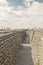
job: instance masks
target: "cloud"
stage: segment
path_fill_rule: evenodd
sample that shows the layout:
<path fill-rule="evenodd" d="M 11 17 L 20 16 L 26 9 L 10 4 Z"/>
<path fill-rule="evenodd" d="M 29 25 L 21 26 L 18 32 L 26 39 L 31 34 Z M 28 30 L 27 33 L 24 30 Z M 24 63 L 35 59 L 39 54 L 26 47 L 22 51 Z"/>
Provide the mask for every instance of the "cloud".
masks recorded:
<path fill-rule="evenodd" d="M 27 8 L 26 14 L 30 16 L 31 15 L 37 15 L 39 12 L 39 3 L 38 2 L 34 2 L 30 8 Z"/>
<path fill-rule="evenodd" d="M 0 5 L 7 5 L 9 3 L 5 0 L 0 0 Z"/>
<path fill-rule="evenodd" d="M 33 0 L 24 0 L 24 2 L 25 6 L 30 7 L 30 5 L 33 4 L 31 3 L 35 1 Z"/>
<path fill-rule="evenodd" d="M 6 0 L 0 0 L 0 26 L 7 26 L 13 28 L 33 28 L 37 27 L 38 28 L 43 27 L 43 22 L 42 24 L 43 20 L 43 3 L 36 2 L 32 0 L 26 0 L 22 2 L 27 4 L 24 5 L 28 7 L 24 8 L 24 7 L 19 5 L 17 8 L 18 9 L 14 9 L 17 7 L 13 6 L 15 7 L 11 6 L 9 6 L 9 2 Z M 31 1 L 32 3 L 30 6 Z M 42 25 L 42 26 L 41 27 L 41 25 Z"/>
<path fill-rule="evenodd" d="M 24 2 L 22 2 L 26 5 L 24 6 L 30 7 L 30 3 L 29 0 L 24 0 Z"/>
<path fill-rule="evenodd" d="M 13 17 L 13 15 L 18 16 L 24 16 L 28 15 L 26 16 L 35 15 L 37 12 L 38 14 L 38 9 L 39 3 L 37 2 L 33 2 L 32 6 L 31 7 L 29 3 L 31 3 L 29 2 L 34 0 L 27 0 L 23 1 L 29 4 L 26 5 L 28 5 L 25 11 L 24 8 L 22 6 L 18 6 L 18 10 L 15 10 L 15 7 L 11 7 L 9 6 L 7 0 L 0 0 L 1 5 L 2 3 L 4 3 L 2 4 L 7 3 L 5 6 L 0 5 L 0 14 L 1 16 L 5 16 L 10 15 L 8 16 L 12 15 Z M 3 2 L 3 1 L 4 1 L 5 2 Z M 28 8 L 28 6 L 29 6 L 29 7 Z M 13 10 L 13 8 L 14 8 L 14 9 Z"/>

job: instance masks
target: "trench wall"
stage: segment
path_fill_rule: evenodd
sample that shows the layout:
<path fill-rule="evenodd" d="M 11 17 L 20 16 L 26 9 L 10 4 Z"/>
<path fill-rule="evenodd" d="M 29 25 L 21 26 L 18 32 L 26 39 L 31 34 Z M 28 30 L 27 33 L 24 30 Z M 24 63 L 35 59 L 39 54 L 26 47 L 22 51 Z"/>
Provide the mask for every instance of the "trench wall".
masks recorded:
<path fill-rule="evenodd" d="M 24 31 L 20 32 L 13 32 L 11 33 L 0 37 L 0 65 L 15 65 L 17 53 L 19 50 L 21 42 L 22 44 L 24 33 Z"/>
<path fill-rule="evenodd" d="M 30 39 L 31 40 L 29 40 L 31 45 L 32 51 L 32 56 L 34 65 L 43 65 L 43 31 L 37 30 L 28 30 L 27 33 Z"/>
<path fill-rule="evenodd" d="M 32 58 L 33 56 L 34 65 L 43 65 L 43 59 L 42 61 L 43 56 L 42 58 L 43 54 L 43 43 L 41 38 L 43 38 L 43 33 L 42 35 L 43 32 L 35 31 L 33 34 L 35 35 L 32 35 L 32 42 L 31 40 L 32 48 L 32 56 L 33 54 Z"/>

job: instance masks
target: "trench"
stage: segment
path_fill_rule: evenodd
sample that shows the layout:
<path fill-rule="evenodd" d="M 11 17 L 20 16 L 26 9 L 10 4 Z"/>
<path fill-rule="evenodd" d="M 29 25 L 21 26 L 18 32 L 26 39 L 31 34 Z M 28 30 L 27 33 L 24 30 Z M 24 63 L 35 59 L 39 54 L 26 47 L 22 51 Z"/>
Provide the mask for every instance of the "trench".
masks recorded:
<path fill-rule="evenodd" d="M 34 65 L 33 59 L 32 56 L 32 45 L 30 41 L 30 38 L 28 33 L 27 32 L 24 38 L 24 40 L 21 45 L 22 46 L 19 51 L 17 57 L 16 61 L 16 65 Z M 33 34 L 32 37 L 33 39 Z"/>

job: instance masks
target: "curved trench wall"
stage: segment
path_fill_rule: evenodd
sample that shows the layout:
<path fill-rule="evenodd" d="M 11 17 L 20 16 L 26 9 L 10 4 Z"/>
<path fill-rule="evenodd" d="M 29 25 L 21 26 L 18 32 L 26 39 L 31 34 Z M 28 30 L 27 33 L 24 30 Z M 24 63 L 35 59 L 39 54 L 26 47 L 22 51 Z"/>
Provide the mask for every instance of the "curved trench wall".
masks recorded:
<path fill-rule="evenodd" d="M 23 37 L 25 32 L 23 31 L 21 32 L 13 32 L 4 36 L 0 37 L 0 65 L 15 65 L 15 64 L 17 53 L 19 50 L 21 42 L 22 44 Z"/>
<path fill-rule="evenodd" d="M 43 61 L 42 58 L 43 53 L 41 52 L 43 52 L 42 48 L 43 44 L 42 46 L 42 40 L 41 39 L 43 36 L 42 32 L 35 31 L 33 36 L 32 39 L 32 43 L 31 41 L 32 44 L 33 56 L 34 65 L 43 65 L 42 62 Z"/>
<path fill-rule="evenodd" d="M 40 30 L 30 30 L 26 31 L 28 32 L 30 40 L 30 42 L 32 50 L 32 56 L 34 64 L 35 65 L 43 65 L 43 29 L 42 31 Z"/>

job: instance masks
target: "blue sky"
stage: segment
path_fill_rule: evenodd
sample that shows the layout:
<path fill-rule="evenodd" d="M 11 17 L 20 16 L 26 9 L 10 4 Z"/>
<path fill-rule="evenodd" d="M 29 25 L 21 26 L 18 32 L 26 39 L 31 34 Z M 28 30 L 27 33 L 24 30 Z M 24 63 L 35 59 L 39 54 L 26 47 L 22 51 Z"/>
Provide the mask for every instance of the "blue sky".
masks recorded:
<path fill-rule="evenodd" d="M 2 26 L 4 27 L 17 28 L 21 28 L 19 29 L 23 28 L 25 29 L 26 28 L 43 28 L 43 0 L 0 0 L 0 29 Z"/>
<path fill-rule="evenodd" d="M 23 6 L 25 9 L 26 5 L 25 6 L 24 1 L 26 1 L 26 0 L 7 0 L 9 4 L 9 6 L 12 6 L 17 8 L 19 6 Z M 31 6 L 33 2 L 36 2 L 43 3 L 43 0 L 27 0 L 29 3 L 30 1 Z"/>
<path fill-rule="evenodd" d="M 11 1 L 13 0 L 8 0 L 9 4 L 9 6 L 17 7 L 20 6 L 26 7 L 25 6 L 23 2 L 23 0 L 15 0 Z"/>

